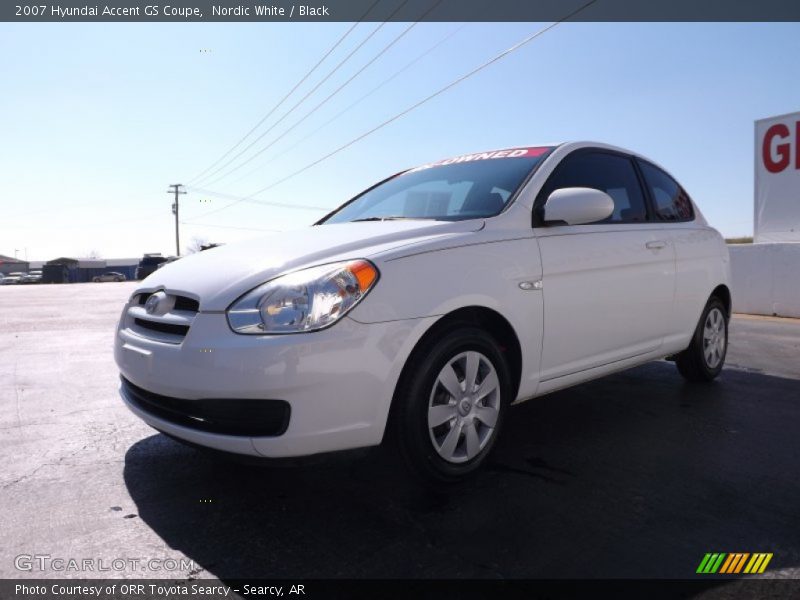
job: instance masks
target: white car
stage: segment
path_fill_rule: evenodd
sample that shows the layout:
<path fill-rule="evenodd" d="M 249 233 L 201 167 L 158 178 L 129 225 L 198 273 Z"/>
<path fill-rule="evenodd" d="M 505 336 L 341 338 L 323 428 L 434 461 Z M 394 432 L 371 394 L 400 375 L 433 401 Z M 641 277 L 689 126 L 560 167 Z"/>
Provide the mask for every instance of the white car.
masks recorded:
<path fill-rule="evenodd" d="M 118 272 L 107 272 L 100 275 L 93 277 L 92 281 L 97 283 L 98 282 L 119 282 L 127 280 L 126 276 L 122 273 Z"/>
<path fill-rule="evenodd" d="M 42 279 L 42 270 L 31 270 L 30 272 L 24 275 L 20 279 L 20 283 L 28 284 L 31 283 L 40 283 Z"/>
<path fill-rule="evenodd" d="M 22 279 L 28 274 L 24 272 L 11 272 L 3 277 L 0 281 L 0 285 L 13 285 L 21 283 Z"/>
<path fill-rule="evenodd" d="M 375 185 L 307 229 L 220 247 L 183 258 L 146 277 L 124 308 L 116 335 L 115 358 L 122 375 L 121 396 L 132 411 L 153 427 L 184 441 L 230 452 L 266 457 L 291 457 L 376 445 L 390 437 L 414 471 L 431 480 L 449 482 L 465 478 L 484 462 L 498 436 L 510 405 L 656 359 L 671 358 L 689 381 L 708 381 L 719 375 L 725 358 L 731 305 L 729 255 L 722 236 L 710 226 L 682 187 L 658 165 L 633 153 L 604 144 L 583 142 L 511 149 L 458 156 L 402 172 Z"/>

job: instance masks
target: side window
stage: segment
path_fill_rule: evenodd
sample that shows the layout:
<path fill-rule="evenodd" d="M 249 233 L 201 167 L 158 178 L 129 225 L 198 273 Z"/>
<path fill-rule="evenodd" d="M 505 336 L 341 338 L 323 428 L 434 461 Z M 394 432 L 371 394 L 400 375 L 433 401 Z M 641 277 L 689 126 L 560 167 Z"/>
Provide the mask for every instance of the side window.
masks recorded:
<path fill-rule="evenodd" d="M 552 191 L 567 187 L 585 187 L 597 189 L 607 193 L 614 201 L 614 213 L 601 223 L 638 223 L 647 221 L 647 208 L 638 177 L 631 159 L 624 156 L 601 152 L 580 152 L 564 158 L 541 191 L 542 205 Z"/>
<path fill-rule="evenodd" d="M 694 213 L 691 201 L 688 195 L 676 181 L 660 169 L 644 161 L 638 161 L 646 183 L 652 196 L 656 218 L 661 221 L 690 221 L 694 219 Z"/>

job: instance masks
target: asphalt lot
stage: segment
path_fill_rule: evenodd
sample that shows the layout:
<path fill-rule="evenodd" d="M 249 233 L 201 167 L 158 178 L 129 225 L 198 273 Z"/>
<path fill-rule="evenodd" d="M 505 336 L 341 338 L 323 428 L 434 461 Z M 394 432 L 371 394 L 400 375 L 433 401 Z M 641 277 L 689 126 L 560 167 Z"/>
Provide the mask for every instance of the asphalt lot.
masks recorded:
<path fill-rule="evenodd" d="M 122 303 L 136 284 L 97 284 L 0 287 L 0 425 L 2 543 L 0 577 L 87 577 L 93 573 L 16 570 L 13 559 L 20 554 L 42 554 L 69 559 L 190 558 L 197 567 L 157 573 L 128 568 L 105 575 L 136 577 L 489 577 L 663 577 L 690 578 L 706 552 L 774 552 L 767 576 L 800 577 L 800 477 L 800 321 L 736 316 L 732 324 L 728 367 L 717 382 L 703 386 L 684 384 L 671 363 L 654 363 L 521 405 L 513 411 L 489 468 L 477 481 L 445 497 L 412 488 L 379 452 L 358 460 L 333 460 L 310 466 L 281 468 L 230 463 L 176 443 L 144 425 L 124 408 L 117 396 L 117 375 L 110 347 Z"/>

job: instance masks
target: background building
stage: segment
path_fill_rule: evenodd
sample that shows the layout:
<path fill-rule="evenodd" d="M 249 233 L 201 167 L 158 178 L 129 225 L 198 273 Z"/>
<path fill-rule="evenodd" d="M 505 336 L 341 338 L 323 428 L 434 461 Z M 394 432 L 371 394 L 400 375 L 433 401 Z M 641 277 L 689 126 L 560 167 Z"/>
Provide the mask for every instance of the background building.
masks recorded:
<path fill-rule="evenodd" d="M 28 272 L 29 268 L 29 262 L 20 260 L 15 258 L 2 255 L 0 255 L 0 273 L 5 274 L 13 272 Z"/>
<path fill-rule="evenodd" d="M 72 283 L 91 282 L 93 277 L 102 274 L 107 271 L 106 266 L 106 261 L 99 259 L 81 259 L 66 257 L 61 257 L 45 263 L 43 267 L 42 283 Z"/>
<path fill-rule="evenodd" d="M 64 257 L 60 257 L 44 263 L 42 267 L 42 283 L 74 283 L 91 282 L 94 277 L 110 271 L 122 273 L 127 279 L 131 280 L 135 278 L 135 272 L 139 262 L 139 258 L 103 259 L 96 259 Z"/>

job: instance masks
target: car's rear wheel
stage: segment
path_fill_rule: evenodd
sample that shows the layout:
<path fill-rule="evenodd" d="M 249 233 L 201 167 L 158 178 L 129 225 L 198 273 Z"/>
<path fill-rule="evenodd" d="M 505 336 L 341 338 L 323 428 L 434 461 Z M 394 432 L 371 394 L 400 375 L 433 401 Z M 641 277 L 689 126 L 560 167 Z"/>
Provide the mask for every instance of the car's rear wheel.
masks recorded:
<path fill-rule="evenodd" d="M 446 331 L 415 353 L 406 369 L 396 395 L 391 427 L 394 440 L 410 469 L 429 483 L 458 483 L 476 471 L 490 453 L 500 431 L 506 406 L 511 400 L 510 372 L 497 342 L 482 329 L 467 325 Z"/>
<path fill-rule="evenodd" d="M 728 315 L 726 307 L 718 297 L 712 297 L 707 304 L 702 314 L 692 339 L 690 346 L 676 357 L 676 366 L 683 377 L 690 381 L 697 382 L 709 382 L 718 376 L 723 367 L 727 351 L 728 339 Z"/>

